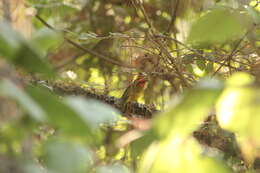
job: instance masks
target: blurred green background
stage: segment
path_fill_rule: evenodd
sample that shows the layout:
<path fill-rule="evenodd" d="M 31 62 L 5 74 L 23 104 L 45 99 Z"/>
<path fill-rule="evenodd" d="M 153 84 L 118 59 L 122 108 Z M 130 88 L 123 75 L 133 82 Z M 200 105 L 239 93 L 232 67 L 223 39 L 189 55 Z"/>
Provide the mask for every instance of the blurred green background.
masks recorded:
<path fill-rule="evenodd" d="M 0 30 L 0 172 L 7 173 L 84 173 L 88 172 L 107 173 L 128 173 L 132 172 L 147 173 L 224 172 L 259 172 L 260 146 L 260 96 L 259 92 L 260 70 L 260 1 L 253 0 L 115 0 L 2 0 L 0 14 L 1 19 Z M 137 101 L 140 115 L 134 111 L 126 116 L 117 105 L 119 98 L 140 72 L 148 76 L 148 86 Z M 146 110 L 152 110 L 152 117 L 144 117 Z M 61 94 L 57 88 L 67 91 Z M 90 92 L 92 97 L 87 97 Z"/>

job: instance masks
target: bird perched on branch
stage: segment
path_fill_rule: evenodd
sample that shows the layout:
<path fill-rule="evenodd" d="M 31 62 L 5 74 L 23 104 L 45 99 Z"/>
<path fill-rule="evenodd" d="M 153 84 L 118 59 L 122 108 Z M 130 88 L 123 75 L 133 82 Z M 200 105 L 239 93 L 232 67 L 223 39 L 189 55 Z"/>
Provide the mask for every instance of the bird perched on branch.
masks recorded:
<path fill-rule="evenodd" d="M 129 112 L 131 108 L 130 106 L 131 102 L 137 101 L 138 99 L 142 94 L 147 85 L 147 82 L 148 80 L 146 75 L 142 73 L 140 73 L 134 81 L 127 87 L 122 96 L 120 100 L 121 103 L 123 107 L 124 111 L 125 112 Z"/>

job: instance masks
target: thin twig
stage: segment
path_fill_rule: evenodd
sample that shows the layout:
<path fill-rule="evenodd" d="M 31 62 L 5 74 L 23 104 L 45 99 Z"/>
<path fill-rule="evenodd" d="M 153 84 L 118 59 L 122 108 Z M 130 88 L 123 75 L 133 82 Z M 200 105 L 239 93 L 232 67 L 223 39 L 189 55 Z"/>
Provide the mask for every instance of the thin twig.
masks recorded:
<path fill-rule="evenodd" d="M 171 21 L 166 31 L 166 33 L 169 33 L 173 25 L 174 27 L 175 23 L 175 20 L 176 22 L 178 8 L 179 4 L 179 0 L 177 0 L 175 3 L 175 7 L 172 9 L 174 10 L 171 18 Z M 173 4 L 173 0 L 171 1 Z"/>
<path fill-rule="evenodd" d="M 167 33 L 169 33 L 172 26 L 174 27 L 175 25 L 176 20 L 177 16 L 177 13 L 179 8 L 179 4 L 180 0 L 178 0 L 174 3 L 176 3 L 174 9 L 174 13 L 173 13 L 170 25 L 168 26 Z M 179 60 L 180 53 L 179 51 L 176 51 L 177 57 Z M 174 37 L 177 41 L 177 36 L 176 32 L 173 32 Z M 176 49 L 178 50 L 179 48 L 178 44 L 176 43 L 178 42 L 174 42 L 175 44 Z"/>
<path fill-rule="evenodd" d="M 150 38 L 149 38 L 153 43 L 159 47 L 162 52 L 168 59 L 172 61 L 174 70 L 175 70 L 179 78 L 182 82 L 184 85 L 184 86 L 188 87 L 188 83 L 182 73 L 177 64 L 174 60 L 170 53 L 169 52 L 165 47 L 166 47 L 160 40 L 156 39 L 155 40 L 156 30 L 153 26 L 152 23 L 147 14 L 144 8 L 143 4 L 140 0 L 132 0 L 137 13 L 138 6 L 136 5 L 139 5 L 140 10 L 141 8 L 141 12 L 142 12 L 146 22 L 148 25 L 150 30 L 149 31 L 151 32 L 148 32 L 148 36 L 150 36 Z M 138 3 L 136 2 L 138 1 Z"/>
<path fill-rule="evenodd" d="M 109 58 L 102 54 L 96 52 L 77 43 L 66 36 L 64 36 L 64 39 L 69 43 L 75 47 L 83 51 L 92 55 L 112 64 L 122 67 L 133 68 L 133 66 L 123 63 L 117 60 L 114 60 L 117 58 Z M 41 17 L 40 17 L 37 13 L 35 17 L 40 21 L 47 27 L 52 30 L 56 31 L 57 32 L 61 32 L 49 24 Z"/>
<path fill-rule="evenodd" d="M 206 57 L 202 54 L 196 50 L 194 49 L 193 49 L 180 41 L 174 38 L 162 35 L 156 35 L 156 37 L 159 37 L 169 39 L 174 41 L 180 45 L 181 45 L 188 50 L 199 56 L 199 57 L 204 59 L 204 60 L 220 64 L 221 65 L 229 67 L 234 69 L 238 69 L 237 68 L 227 64 L 219 62 L 220 61 L 210 59 Z"/>
<path fill-rule="evenodd" d="M 229 55 L 224 61 L 224 65 L 225 64 L 227 61 L 229 66 L 231 63 L 232 58 L 239 46 L 246 36 L 248 32 L 247 31 L 244 35 L 236 44 Z M 214 77 L 219 71 L 223 66 L 223 65 L 219 65 L 221 66 L 212 74 L 212 77 Z"/>
<path fill-rule="evenodd" d="M 152 51 L 147 48 L 141 46 L 131 45 L 123 45 L 119 47 L 126 48 L 138 48 L 146 51 L 152 54 L 156 54 L 157 55 L 156 53 Z"/>
<path fill-rule="evenodd" d="M 151 41 L 155 43 L 156 45 L 157 43 L 157 45 L 165 56 L 171 61 L 172 65 L 178 76 L 180 80 L 181 80 L 185 87 L 188 87 L 188 83 L 185 78 L 178 66 L 177 64 L 174 60 L 174 59 L 168 50 L 167 50 L 165 45 L 157 39 L 155 39 L 151 38 Z"/>
<path fill-rule="evenodd" d="M 133 0 L 138 3 L 140 9 L 144 16 L 145 21 L 148 25 L 149 27 L 152 31 L 152 33 L 154 28 L 152 22 L 149 18 L 144 8 L 143 4 L 144 3 L 139 0 Z M 137 5 L 136 3 L 135 5 Z"/>

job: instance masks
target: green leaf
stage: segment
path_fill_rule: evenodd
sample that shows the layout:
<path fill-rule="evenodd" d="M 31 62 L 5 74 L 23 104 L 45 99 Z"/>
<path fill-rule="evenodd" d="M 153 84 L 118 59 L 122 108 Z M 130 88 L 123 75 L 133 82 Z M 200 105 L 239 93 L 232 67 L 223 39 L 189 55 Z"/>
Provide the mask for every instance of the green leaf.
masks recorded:
<path fill-rule="evenodd" d="M 113 164 L 115 165 L 110 165 L 97 167 L 97 169 L 96 173 L 130 173 L 130 172 L 127 167 L 123 166 L 125 165 L 117 164 Z"/>
<path fill-rule="evenodd" d="M 7 58 L 13 58 L 16 53 L 20 47 L 20 43 L 18 37 L 19 37 L 17 33 L 12 31 L 12 30 L 8 24 L 7 23 L 4 23 L 0 24 L 0 31 L 1 29 L 0 36 L 0 55 Z"/>
<path fill-rule="evenodd" d="M 141 137 L 131 143 L 132 152 L 131 153 L 132 158 L 135 159 L 144 152 L 151 143 L 157 139 L 156 135 L 151 131 L 149 131 L 145 133 L 144 136 Z"/>
<path fill-rule="evenodd" d="M 222 88 L 220 82 L 212 79 L 203 80 L 199 83 L 197 87 L 192 90 L 187 92 L 183 98 L 179 102 L 177 105 L 173 106 L 168 110 L 163 113 L 154 120 L 155 130 L 160 137 L 166 137 L 173 134 L 179 134 L 185 136 L 190 135 L 200 124 L 206 117 L 212 108 L 221 92 Z"/>
<path fill-rule="evenodd" d="M 34 49 L 30 43 L 29 43 L 14 31 L 12 30 L 8 24 L 2 24 L 4 23 L 0 24 L 0 55 L 4 58 L 8 60 L 9 62 L 22 67 L 29 71 L 30 72 L 36 72 L 45 74 L 48 76 L 52 76 L 53 72 L 50 66 L 50 65 L 43 61 L 43 60 L 39 53 Z"/>
<path fill-rule="evenodd" d="M 187 139 L 186 138 L 182 138 L 176 134 L 175 136 L 170 138 L 166 140 L 162 140 L 159 144 L 150 146 L 142 158 L 140 162 L 140 166 L 138 172 L 141 173 L 145 172 L 148 173 L 156 173 L 160 172 L 167 173 L 186 173 L 193 172 L 206 173 L 210 172 L 217 173 L 226 173 L 231 172 L 224 164 L 217 160 L 212 158 L 206 157 L 201 155 L 202 152 L 200 147 L 195 140 L 191 138 Z"/>
<path fill-rule="evenodd" d="M 260 94 L 259 89 L 253 87 L 249 85 L 253 83 L 253 77 L 245 73 L 237 73 L 228 79 L 227 83 L 227 87 L 224 91 L 217 103 L 217 114 L 219 122 L 222 127 L 237 133 L 241 136 L 250 137 L 255 141 L 256 141 L 260 144 L 259 136 L 260 130 L 259 126 L 260 120 L 259 116 L 260 114 L 260 101 L 259 103 Z"/>
<path fill-rule="evenodd" d="M 54 73 L 50 65 L 46 62 L 43 59 L 35 49 L 28 44 L 24 42 L 20 47 L 20 48 L 16 53 L 15 57 L 13 59 L 12 63 L 13 63 L 18 66 L 20 66 L 24 68 L 28 71 L 31 72 L 35 72 L 47 75 L 48 77 L 52 77 L 54 74 Z"/>
<path fill-rule="evenodd" d="M 46 113 L 48 119 L 50 123 L 59 128 L 59 130 L 65 132 L 66 134 L 73 135 L 86 136 L 88 135 L 93 137 L 98 135 L 94 135 L 94 132 L 84 120 L 84 119 L 77 114 L 70 106 L 63 102 L 62 98 L 59 98 L 55 95 L 54 95 L 45 89 L 31 86 L 26 88 L 27 93 L 29 94 Z"/>
<path fill-rule="evenodd" d="M 218 8 L 209 12 L 196 21 L 193 25 L 189 34 L 188 39 L 187 41 L 195 46 L 196 45 L 204 46 L 216 43 L 223 43 L 230 40 L 240 38 L 248 27 L 245 23 L 241 24 L 241 19 L 246 20 L 250 20 L 247 16 L 242 14 L 238 11 L 228 9 L 224 8 Z"/>
<path fill-rule="evenodd" d="M 90 126 L 97 127 L 101 124 L 112 124 L 116 123 L 119 118 L 120 113 L 114 108 L 108 105 L 98 101 L 94 100 L 87 100 L 82 97 L 67 97 L 65 100 L 66 103 L 71 106 L 72 110 L 73 108 L 75 112 L 77 112 L 80 117 Z"/>
<path fill-rule="evenodd" d="M 82 173 L 86 172 L 93 163 L 92 155 L 90 151 L 85 146 L 75 143 L 65 141 L 61 140 L 50 140 L 45 144 L 43 149 L 44 157 L 44 162 L 49 170 L 57 172 L 68 173 Z"/>
<path fill-rule="evenodd" d="M 63 20 L 67 20 L 68 15 L 72 16 L 76 14 L 75 13 L 79 11 L 78 5 L 75 6 L 75 3 L 71 2 L 70 3 L 62 1 L 58 1 L 48 0 L 44 1 L 34 0 L 33 1 L 31 4 L 31 6 L 37 8 L 38 12 L 42 18 L 43 17 L 48 23 L 54 23 L 54 20 L 58 19 L 57 18 L 61 19 L 62 18 L 66 18 Z M 41 23 L 37 23 L 38 22 L 40 21 L 35 21 L 37 24 L 38 28 L 40 26 L 46 27 Z M 41 8 L 41 7 L 45 7 L 43 8 Z M 39 9 L 39 5 L 40 7 Z M 56 19 L 54 19 L 55 17 Z"/>
<path fill-rule="evenodd" d="M 46 169 L 42 169 L 42 165 L 39 163 L 36 162 L 38 161 L 29 160 L 31 161 L 23 161 L 25 160 L 21 161 L 21 163 L 20 163 L 24 172 L 27 173 L 46 173 Z"/>
<path fill-rule="evenodd" d="M 15 99 L 29 114 L 32 118 L 38 121 L 41 121 L 46 120 L 46 112 L 39 106 L 37 102 L 31 98 L 28 94 L 21 89 L 19 88 L 11 82 L 7 80 L 4 80 L 0 82 L 0 95 L 3 95 L 8 96 Z"/>
<path fill-rule="evenodd" d="M 260 22 L 260 12 L 253 8 L 254 7 L 249 6 L 248 5 L 246 9 L 248 13 L 250 16 L 251 16 L 255 23 L 255 24 L 259 24 Z"/>
<path fill-rule="evenodd" d="M 239 73 L 233 74 L 227 81 L 227 86 L 217 103 L 217 109 L 216 107 L 217 115 L 220 126 L 231 131 L 235 133 L 238 138 L 239 145 L 243 153 L 243 155 L 248 162 L 252 162 L 257 156 L 257 151 L 260 145 L 260 141 L 259 137 L 260 131 L 259 125 L 260 121 L 260 100 L 259 102 L 260 94 L 260 89 L 253 86 L 253 77 L 245 73 Z"/>
<path fill-rule="evenodd" d="M 62 40 L 62 35 L 60 33 L 56 32 L 53 31 L 47 28 L 43 28 L 39 30 L 33 35 L 32 43 L 37 50 L 41 53 L 41 55 L 45 56 L 48 50 L 49 49 L 54 48 L 60 44 Z"/>

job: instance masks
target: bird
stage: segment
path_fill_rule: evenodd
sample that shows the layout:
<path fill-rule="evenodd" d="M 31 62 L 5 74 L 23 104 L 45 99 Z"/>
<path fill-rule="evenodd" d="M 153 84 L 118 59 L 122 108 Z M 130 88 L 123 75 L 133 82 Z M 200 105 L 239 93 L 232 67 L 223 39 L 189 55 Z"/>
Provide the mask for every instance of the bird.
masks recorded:
<path fill-rule="evenodd" d="M 120 99 L 121 104 L 123 107 L 123 112 L 129 112 L 131 109 L 131 102 L 136 102 L 140 97 L 144 91 L 147 85 L 148 79 L 146 75 L 142 73 L 139 73 L 137 77 L 125 90 L 123 94 Z"/>

